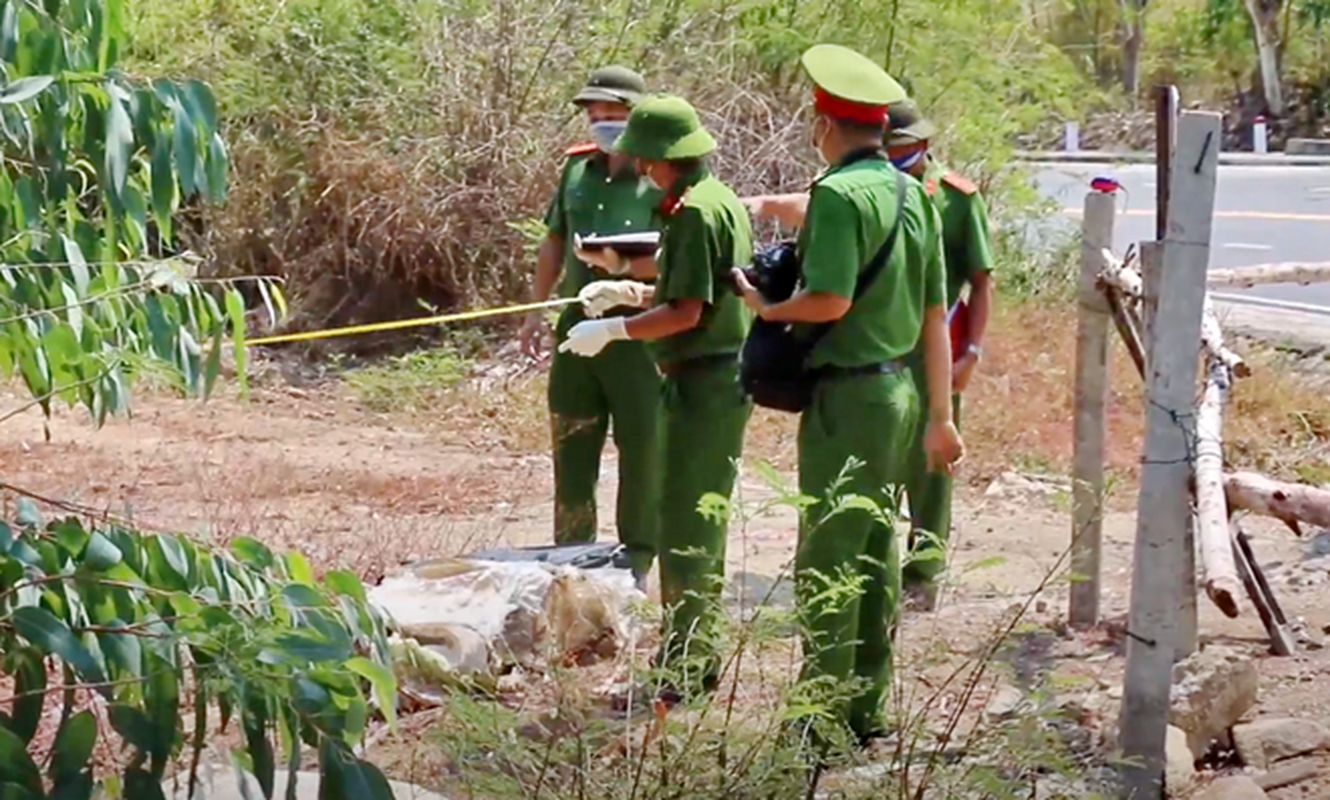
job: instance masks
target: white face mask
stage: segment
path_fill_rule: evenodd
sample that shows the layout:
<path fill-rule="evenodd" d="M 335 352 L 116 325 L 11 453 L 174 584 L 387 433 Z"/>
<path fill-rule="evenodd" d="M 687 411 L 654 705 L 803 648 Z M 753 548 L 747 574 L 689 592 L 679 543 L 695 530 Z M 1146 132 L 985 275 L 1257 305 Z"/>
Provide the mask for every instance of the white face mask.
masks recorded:
<path fill-rule="evenodd" d="M 600 150 L 607 153 L 611 151 L 614 144 L 623 133 L 627 125 L 627 120 L 607 120 L 590 123 L 590 134 Z"/>

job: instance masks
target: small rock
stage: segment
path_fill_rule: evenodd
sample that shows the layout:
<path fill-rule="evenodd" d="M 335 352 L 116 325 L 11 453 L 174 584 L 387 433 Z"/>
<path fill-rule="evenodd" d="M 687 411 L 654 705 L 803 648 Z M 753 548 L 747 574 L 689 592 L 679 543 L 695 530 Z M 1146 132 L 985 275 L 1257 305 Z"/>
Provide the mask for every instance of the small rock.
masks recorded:
<path fill-rule="evenodd" d="M 1278 761 L 1330 748 L 1330 730 L 1315 721 L 1290 718 L 1258 720 L 1252 723 L 1234 726 L 1233 733 L 1235 746 L 1244 763 L 1258 769 L 1265 770 Z"/>
<path fill-rule="evenodd" d="M 1210 647 L 1195 654 L 1174 666 L 1169 723 L 1187 732 L 1192 753 L 1204 753 L 1213 740 L 1235 724 L 1257 702 L 1258 680 L 1256 668 L 1251 659 L 1231 649 Z"/>
<path fill-rule="evenodd" d="M 1009 686 L 1004 686 L 999 688 L 989 700 L 983 714 L 991 721 L 1003 720 L 1013 717 L 1020 709 L 1024 703 L 1024 696 L 1020 690 Z"/>
<path fill-rule="evenodd" d="M 1196 759 L 1189 745 L 1187 732 L 1171 725 L 1167 727 L 1166 750 L 1166 765 L 1165 784 L 1168 796 L 1180 796 L 1189 788 L 1196 778 L 1195 763 Z"/>
<path fill-rule="evenodd" d="M 1306 546 L 1306 553 L 1305 558 L 1309 559 L 1330 556 L 1330 529 L 1322 528 L 1309 541 Z"/>
<path fill-rule="evenodd" d="M 1267 794 L 1251 778 L 1244 776 L 1218 778 L 1202 793 L 1195 800 L 1266 800 Z"/>

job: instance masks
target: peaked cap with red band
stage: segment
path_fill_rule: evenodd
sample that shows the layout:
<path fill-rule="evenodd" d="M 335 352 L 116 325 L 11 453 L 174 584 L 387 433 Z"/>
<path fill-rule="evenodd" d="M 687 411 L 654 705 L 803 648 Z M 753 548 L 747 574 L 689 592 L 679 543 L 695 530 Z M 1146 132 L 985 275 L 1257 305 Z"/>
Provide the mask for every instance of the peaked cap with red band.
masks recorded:
<path fill-rule="evenodd" d="M 907 94 L 901 86 L 874 62 L 857 52 L 838 45 L 823 44 L 814 46 L 803 54 L 801 61 L 814 84 L 814 107 L 818 112 L 839 120 L 867 125 L 886 125 L 888 118 L 888 107 L 907 98 Z"/>

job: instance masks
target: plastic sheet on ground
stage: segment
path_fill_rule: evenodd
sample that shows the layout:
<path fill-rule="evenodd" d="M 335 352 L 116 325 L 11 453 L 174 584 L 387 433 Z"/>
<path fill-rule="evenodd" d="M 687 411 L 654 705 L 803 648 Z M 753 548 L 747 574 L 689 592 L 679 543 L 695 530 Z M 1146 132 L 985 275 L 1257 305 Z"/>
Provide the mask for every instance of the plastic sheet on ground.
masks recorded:
<path fill-rule="evenodd" d="M 438 700 L 442 691 L 462 683 L 488 685 L 507 666 L 553 660 L 582 665 L 611 658 L 639 637 L 640 619 L 633 609 L 647 599 L 636 587 L 630 571 L 613 565 L 618 559 L 604 558 L 588 549 L 576 554 L 569 548 L 547 548 L 538 550 L 485 552 L 486 560 L 472 556 L 418 562 L 372 589 L 369 596 L 392 617 L 394 664 L 404 690 L 422 700 Z M 578 568 L 568 563 L 595 565 L 591 568 Z"/>

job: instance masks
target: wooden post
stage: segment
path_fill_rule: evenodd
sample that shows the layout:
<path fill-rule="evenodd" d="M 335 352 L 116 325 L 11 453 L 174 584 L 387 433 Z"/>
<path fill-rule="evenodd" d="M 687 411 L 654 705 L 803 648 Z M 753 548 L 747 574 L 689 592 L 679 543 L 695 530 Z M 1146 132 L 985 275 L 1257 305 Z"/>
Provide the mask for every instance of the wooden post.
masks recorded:
<path fill-rule="evenodd" d="M 1158 305 L 1149 343 L 1145 452 L 1142 467 L 1127 644 L 1127 658 L 1121 726 L 1124 754 L 1131 764 L 1123 770 L 1127 798 L 1155 800 L 1163 795 L 1166 726 L 1169 712 L 1172 668 L 1180 650 L 1185 648 L 1183 621 L 1187 594 L 1195 604 L 1194 582 L 1180 579 L 1194 554 L 1186 538 L 1191 514 L 1189 490 L 1195 459 L 1194 411 L 1199 347 L 1221 137 L 1219 114 L 1191 111 L 1181 116 L 1170 176 L 1170 209 L 1158 285 Z"/>
<path fill-rule="evenodd" d="M 1103 252 L 1112 245 L 1117 195 L 1110 192 L 1091 191 L 1085 198 L 1079 291 L 1079 316 L 1075 386 L 1073 487 L 1072 570 L 1074 577 L 1070 592 L 1069 622 L 1074 626 L 1091 627 L 1099 622 L 1102 534 L 1105 476 L 1104 466 L 1107 423 L 1110 307 L 1099 285 L 1099 275 L 1106 265 Z"/>
<path fill-rule="evenodd" d="M 1176 87 L 1171 85 L 1156 86 L 1156 193 L 1157 197 L 1156 220 L 1156 240 L 1163 241 L 1166 235 L 1169 215 L 1171 188 L 1171 164 L 1177 141 L 1177 128 L 1179 97 Z"/>

